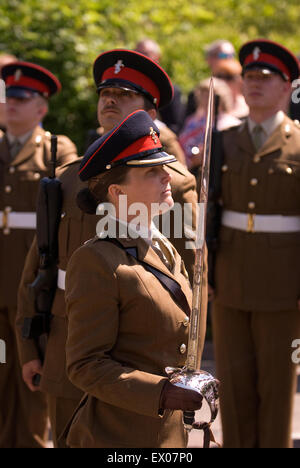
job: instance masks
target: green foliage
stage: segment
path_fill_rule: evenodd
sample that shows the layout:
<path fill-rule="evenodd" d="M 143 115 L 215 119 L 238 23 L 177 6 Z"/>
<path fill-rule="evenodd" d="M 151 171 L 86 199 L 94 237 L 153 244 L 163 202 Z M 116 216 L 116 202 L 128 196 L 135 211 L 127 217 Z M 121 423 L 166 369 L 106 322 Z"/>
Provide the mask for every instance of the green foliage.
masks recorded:
<path fill-rule="evenodd" d="M 52 0 L 48 2 L 37 0 L 1 0 L 0 9 L 0 52 L 10 52 L 25 60 L 35 62 L 50 69 L 62 81 L 63 91 L 51 100 L 51 111 L 45 122 L 45 127 L 54 132 L 68 134 L 78 146 L 79 152 L 83 150 L 87 129 L 97 127 L 96 112 L 97 100 L 92 75 L 92 64 L 96 57 L 106 49 L 122 47 L 133 48 L 138 39 L 150 37 L 159 43 L 163 51 L 162 64 L 175 82 L 187 93 L 196 83 L 208 73 L 203 52 L 204 47 L 214 40 L 224 38 L 231 40 L 237 49 L 245 41 L 258 37 L 263 37 L 279 41 L 296 53 L 300 51 L 300 34 L 299 29 L 300 13 L 299 0 L 211 0 L 207 2 L 203 0 L 153 0 L 128 0 L 124 3 L 117 0 Z"/>

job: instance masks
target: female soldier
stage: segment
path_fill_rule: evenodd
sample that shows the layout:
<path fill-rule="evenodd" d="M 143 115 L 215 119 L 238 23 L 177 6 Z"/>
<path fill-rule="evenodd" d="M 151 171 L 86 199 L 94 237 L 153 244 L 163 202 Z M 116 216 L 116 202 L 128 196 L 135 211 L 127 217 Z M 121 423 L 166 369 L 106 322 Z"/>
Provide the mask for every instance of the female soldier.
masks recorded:
<path fill-rule="evenodd" d="M 159 131 L 147 113 L 140 110 L 132 113 L 119 125 L 94 143 L 88 150 L 81 164 L 79 175 L 82 180 L 89 180 L 88 198 L 85 193 L 79 193 L 78 202 L 82 209 L 95 212 L 95 206 L 102 202 L 111 202 L 117 214 L 109 219 L 116 222 L 114 230 L 108 222 L 108 237 L 103 239 L 103 231 L 75 252 L 69 262 L 66 280 L 66 298 L 69 323 L 67 346 L 67 363 L 69 379 L 77 386 L 86 392 L 67 430 L 67 444 L 72 447 L 186 447 L 187 439 L 183 426 L 181 410 L 195 410 L 201 407 L 202 397 L 194 391 L 176 387 L 169 383 L 164 370 L 166 366 L 182 367 L 185 363 L 191 292 L 181 259 L 171 244 L 153 227 L 152 218 L 159 210 L 150 209 L 160 204 L 171 209 L 173 203 L 170 187 L 170 176 L 162 165 L 174 161 L 174 157 L 163 152 L 158 136 Z M 137 202 L 146 208 L 149 214 L 145 222 L 136 223 L 129 209 Z M 121 196 L 126 197 L 128 209 L 121 207 Z M 124 238 L 124 229 L 128 232 Z"/>

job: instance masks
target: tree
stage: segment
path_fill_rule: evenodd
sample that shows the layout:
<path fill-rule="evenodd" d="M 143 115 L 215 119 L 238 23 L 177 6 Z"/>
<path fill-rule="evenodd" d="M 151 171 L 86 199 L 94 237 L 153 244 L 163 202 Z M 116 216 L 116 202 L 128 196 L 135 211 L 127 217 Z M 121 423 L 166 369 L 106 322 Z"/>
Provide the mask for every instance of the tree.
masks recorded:
<path fill-rule="evenodd" d="M 51 0 L 51 2 L 41 2 L 37 0 L 1 0 L 0 13 L 0 52 L 10 52 L 25 60 L 35 62 L 50 69 L 61 80 L 63 87 L 61 94 L 53 98 L 45 126 L 54 132 L 68 134 L 78 146 L 79 152 L 83 150 L 88 129 L 97 126 L 96 115 L 97 98 L 92 76 L 92 64 L 96 57 L 106 49 L 122 47 L 133 48 L 138 39 L 150 37 L 158 42 L 162 49 L 162 64 L 176 84 L 186 93 L 202 78 L 208 74 L 203 52 L 204 46 L 217 39 L 225 38 L 231 41 L 238 49 L 243 42 L 258 37 L 265 37 L 282 43 L 296 53 L 300 50 L 300 34 L 299 29 L 300 9 L 298 0 L 213 0 L 209 2 L 202 0 L 158 0 L 154 3 L 150 0 L 128 0 L 124 3 L 117 0 Z"/>

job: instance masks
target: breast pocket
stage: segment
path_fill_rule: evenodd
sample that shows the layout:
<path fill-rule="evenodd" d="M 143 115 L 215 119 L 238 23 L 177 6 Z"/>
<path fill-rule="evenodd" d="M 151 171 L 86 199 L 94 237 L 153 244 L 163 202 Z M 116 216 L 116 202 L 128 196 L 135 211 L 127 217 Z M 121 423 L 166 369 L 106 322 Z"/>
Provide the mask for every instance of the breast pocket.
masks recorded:
<path fill-rule="evenodd" d="M 300 212 L 300 163 L 295 161 L 287 161 L 275 160 L 268 170 L 268 180 L 266 198 L 272 199 L 274 208 L 279 212 L 283 214 L 294 214 Z"/>
<path fill-rule="evenodd" d="M 239 198 L 243 189 L 241 180 L 242 166 L 242 160 L 238 158 L 227 158 L 222 167 L 222 200 L 224 205 L 232 207 L 235 205 L 237 194 Z"/>
<path fill-rule="evenodd" d="M 40 182 L 42 178 L 46 176 L 45 171 L 20 171 L 22 172 L 16 172 L 14 178 L 18 179 L 14 182 L 19 186 L 17 188 L 20 192 L 20 206 L 19 210 L 26 211 L 36 211 L 36 204 L 40 186 Z"/>

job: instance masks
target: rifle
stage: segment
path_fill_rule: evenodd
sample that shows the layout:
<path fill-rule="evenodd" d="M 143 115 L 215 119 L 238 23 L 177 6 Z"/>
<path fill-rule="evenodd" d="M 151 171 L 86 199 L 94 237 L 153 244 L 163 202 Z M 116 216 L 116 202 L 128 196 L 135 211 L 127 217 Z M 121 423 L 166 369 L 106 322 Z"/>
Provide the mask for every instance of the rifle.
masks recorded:
<path fill-rule="evenodd" d="M 210 286 L 215 287 L 215 266 L 218 238 L 221 222 L 221 218 L 222 208 L 219 201 L 221 190 L 221 182 L 223 157 L 222 133 L 217 130 L 217 125 L 219 102 L 219 96 L 215 95 L 215 115 L 214 124 L 212 132 L 212 152 L 210 164 L 210 171 L 209 190 L 207 210 L 207 223 L 206 240 L 208 251 L 208 282 Z"/>
<path fill-rule="evenodd" d="M 51 135 L 51 167 L 50 176 L 42 179 L 40 183 L 39 191 L 37 201 L 37 240 L 39 252 L 39 267 L 36 278 L 28 287 L 31 300 L 34 305 L 35 313 L 33 317 L 28 317 L 24 318 L 22 330 L 22 337 L 26 339 L 35 339 L 39 352 L 39 356 L 42 362 L 44 357 L 46 345 L 51 323 L 51 310 L 57 285 L 57 279 L 58 239 L 58 229 L 61 216 L 62 198 L 61 181 L 55 177 L 56 165 L 57 143 L 57 136 Z M 33 384 L 38 385 L 40 376 L 36 375 L 33 379 Z"/>

